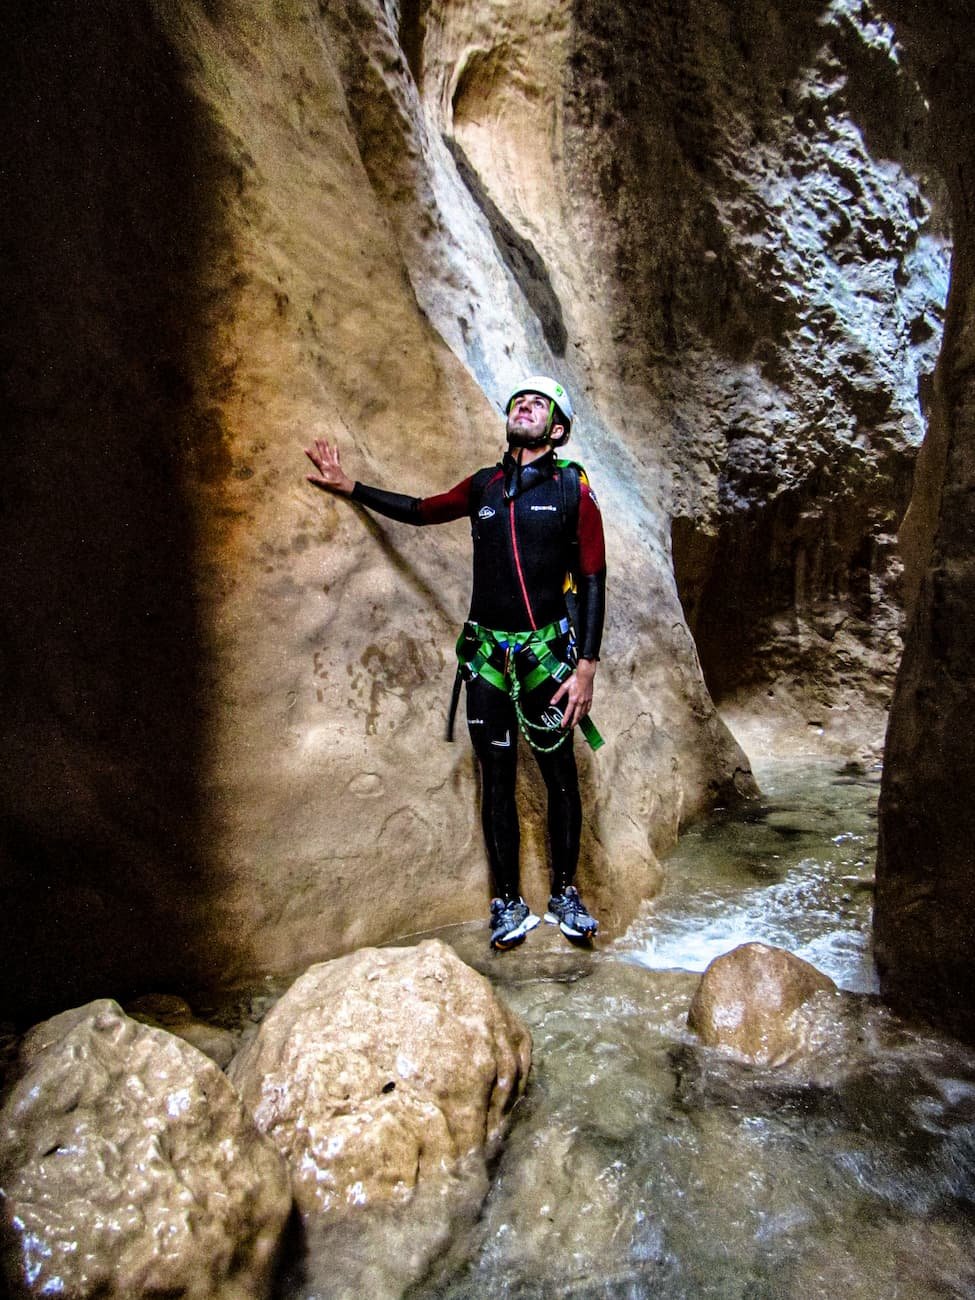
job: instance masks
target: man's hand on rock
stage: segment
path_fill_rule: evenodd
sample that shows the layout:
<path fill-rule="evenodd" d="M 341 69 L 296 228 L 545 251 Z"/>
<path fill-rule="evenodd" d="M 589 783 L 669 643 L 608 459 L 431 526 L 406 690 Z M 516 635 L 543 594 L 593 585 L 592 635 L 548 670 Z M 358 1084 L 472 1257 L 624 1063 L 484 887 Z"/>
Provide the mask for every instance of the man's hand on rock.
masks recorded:
<path fill-rule="evenodd" d="M 575 671 L 560 687 L 550 702 L 556 704 L 566 697 L 562 724 L 563 728 L 571 728 L 578 724 L 590 712 L 593 695 L 593 683 L 597 665 L 597 660 L 580 659 Z"/>
<path fill-rule="evenodd" d="M 323 439 L 316 439 L 311 447 L 305 449 L 305 453 L 317 470 L 316 475 L 307 475 L 307 481 L 321 490 L 347 495 L 351 494 L 355 486 L 354 481 L 342 470 L 338 446 L 332 447 Z"/>

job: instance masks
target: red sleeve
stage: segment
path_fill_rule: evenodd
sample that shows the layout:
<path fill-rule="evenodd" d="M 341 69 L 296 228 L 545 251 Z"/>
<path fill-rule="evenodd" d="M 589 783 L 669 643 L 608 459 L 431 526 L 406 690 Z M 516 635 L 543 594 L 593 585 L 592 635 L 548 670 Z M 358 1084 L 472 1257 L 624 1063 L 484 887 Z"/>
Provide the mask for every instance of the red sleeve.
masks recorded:
<path fill-rule="evenodd" d="M 419 503 L 420 523 L 425 524 L 437 524 L 449 522 L 466 516 L 469 512 L 470 487 L 473 476 L 469 476 L 445 493 L 424 498 Z"/>
<path fill-rule="evenodd" d="M 599 574 L 603 571 L 606 565 L 604 536 L 599 506 L 587 482 L 581 482 L 578 525 L 580 576 Z"/>

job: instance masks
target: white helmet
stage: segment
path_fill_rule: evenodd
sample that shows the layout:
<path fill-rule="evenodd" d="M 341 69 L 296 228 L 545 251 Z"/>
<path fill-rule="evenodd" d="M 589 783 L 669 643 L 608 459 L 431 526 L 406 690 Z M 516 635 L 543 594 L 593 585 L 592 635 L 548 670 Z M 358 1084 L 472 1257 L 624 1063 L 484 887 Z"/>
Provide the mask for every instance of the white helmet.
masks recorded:
<path fill-rule="evenodd" d="M 559 446 L 568 441 L 573 417 L 573 410 L 570 396 L 562 384 L 550 377 L 541 375 L 531 375 L 511 391 L 505 406 L 505 413 L 510 412 L 511 405 L 515 398 L 524 393 L 538 393 L 548 398 L 557 408 L 563 420 L 555 420 L 555 411 L 550 414 L 549 428 L 555 422 L 564 424 L 565 431 L 563 437 L 558 442 Z"/>

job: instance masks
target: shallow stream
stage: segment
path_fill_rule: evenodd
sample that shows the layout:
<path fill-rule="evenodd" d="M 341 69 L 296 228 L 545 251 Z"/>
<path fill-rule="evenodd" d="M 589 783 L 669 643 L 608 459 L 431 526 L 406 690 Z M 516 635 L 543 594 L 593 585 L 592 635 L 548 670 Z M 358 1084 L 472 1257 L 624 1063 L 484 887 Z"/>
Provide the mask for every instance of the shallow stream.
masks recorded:
<path fill-rule="evenodd" d="M 482 1203 L 483 1187 L 472 1186 L 467 1221 L 454 1219 L 449 1261 L 406 1292 L 412 1300 L 574 1297 L 880 1300 L 975 1297 L 973 1202 L 975 1191 L 975 1056 L 949 1040 L 909 1029 L 883 1011 L 876 998 L 868 943 L 878 775 L 837 771 L 835 765 L 782 763 L 759 774 L 765 801 L 744 815 L 722 814 L 687 833 L 667 864 L 670 885 L 621 940 L 591 953 L 574 950 L 550 927 L 540 926 L 521 949 L 494 959 L 486 952 L 483 926 L 441 932 L 465 960 L 485 972 L 532 1029 L 534 1074 Z M 697 975 L 714 956 L 752 938 L 784 946 L 812 961 L 846 990 L 802 1065 L 759 1070 L 699 1045 L 684 1023 Z M 327 1260 L 312 1253 L 287 1286 L 287 1300 L 354 1294 L 402 1294 L 408 1256 L 436 1252 L 425 1227 L 397 1218 L 365 1221 L 358 1241 L 330 1239 Z M 444 1233 L 432 1212 L 429 1233 Z"/>
<path fill-rule="evenodd" d="M 743 812 L 717 813 L 686 832 L 667 862 L 667 886 L 617 946 L 617 953 L 653 969 L 703 971 L 712 959 L 742 943 L 755 939 L 790 950 L 830 976 L 841 988 L 858 992 L 877 992 L 870 943 L 880 770 L 869 773 L 852 764 L 840 769 L 828 761 L 779 760 L 757 773 L 763 794 L 760 804 Z"/>

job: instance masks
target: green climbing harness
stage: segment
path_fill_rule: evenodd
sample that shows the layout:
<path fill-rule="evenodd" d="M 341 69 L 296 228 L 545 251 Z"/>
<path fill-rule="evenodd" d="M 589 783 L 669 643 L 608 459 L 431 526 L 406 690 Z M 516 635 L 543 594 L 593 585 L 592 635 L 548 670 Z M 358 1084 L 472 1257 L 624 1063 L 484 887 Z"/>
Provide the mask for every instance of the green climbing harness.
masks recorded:
<path fill-rule="evenodd" d="M 456 646 L 459 665 L 448 719 L 447 738 L 452 740 L 454 720 L 461 681 L 480 677 L 509 696 L 512 700 L 520 729 L 531 747 L 540 753 L 553 752 L 569 739 L 572 729 L 562 728 L 560 715 L 554 715 L 550 721 L 534 722 L 525 716 L 520 702 L 521 694 L 531 692 L 549 680 L 559 685 L 573 673 L 573 666 L 557 657 L 552 650 L 552 643 L 570 634 L 569 619 L 563 619 L 540 629 L 518 632 L 505 632 L 487 628 L 473 622 L 466 622 Z M 598 750 L 605 742 L 590 718 L 585 717 L 578 724 L 592 751 Z M 522 678 L 517 671 L 516 658 L 526 652 L 536 663 Z M 556 733 L 556 738 L 550 743 L 544 743 Z"/>

